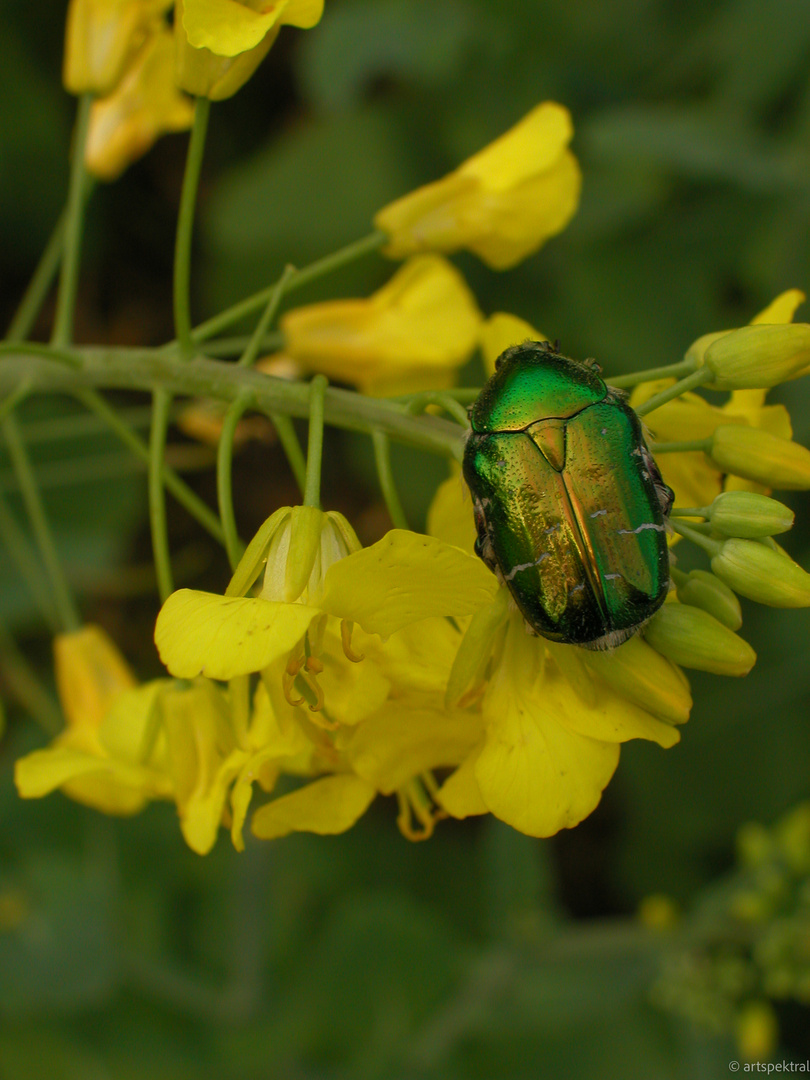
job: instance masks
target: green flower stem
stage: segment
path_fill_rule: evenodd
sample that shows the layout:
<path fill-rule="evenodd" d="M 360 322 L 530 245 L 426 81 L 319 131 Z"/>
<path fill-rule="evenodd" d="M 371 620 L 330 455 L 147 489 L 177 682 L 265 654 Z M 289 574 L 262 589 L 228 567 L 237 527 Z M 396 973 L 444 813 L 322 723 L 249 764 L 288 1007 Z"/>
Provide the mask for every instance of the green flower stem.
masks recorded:
<path fill-rule="evenodd" d="M 27 397 L 31 394 L 33 388 L 33 384 L 29 379 L 20 383 L 0 404 L 0 423 L 4 422 L 13 412 L 18 405 Z"/>
<path fill-rule="evenodd" d="M 651 442 L 651 448 L 654 455 L 661 453 L 689 452 L 700 451 L 708 453 L 711 447 L 712 439 L 689 440 L 666 442 Z"/>
<path fill-rule="evenodd" d="M 432 404 L 440 407 L 455 418 L 464 429 L 469 428 L 469 420 L 466 409 L 455 399 L 442 391 L 425 391 L 412 396 L 407 399 L 407 407 L 409 412 L 416 414 L 423 412 L 427 406 Z"/>
<path fill-rule="evenodd" d="M 715 377 L 708 367 L 700 367 L 699 369 L 679 380 L 673 385 L 650 398 L 634 409 L 638 416 L 644 416 L 670 401 L 695 388 L 711 380 Z"/>
<path fill-rule="evenodd" d="M 643 383 L 669 377 L 679 379 L 695 371 L 694 360 L 690 358 L 673 364 L 613 377 L 607 378 L 606 381 L 610 386 L 618 388 L 631 388 Z"/>
<path fill-rule="evenodd" d="M 285 292 L 291 292 L 340 268 L 383 246 L 389 240 L 386 234 L 376 231 L 363 238 L 299 270 L 295 270 L 290 274 L 285 287 Z M 278 281 L 272 285 L 243 300 L 196 327 L 192 334 L 195 343 L 203 342 L 215 336 L 222 330 L 265 306 L 278 286 Z"/>
<path fill-rule="evenodd" d="M 248 344 L 238 362 L 239 366 L 250 367 L 254 364 L 260 350 L 268 329 L 272 323 L 285 292 L 288 283 L 296 271 L 293 266 L 287 265 L 274 287 L 263 313 Z"/>
<path fill-rule="evenodd" d="M 54 606 L 53 594 L 41 565 L 31 548 L 29 541 L 13 514 L 7 506 L 4 498 L 0 495 L 0 534 L 10 557 L 19 573 L 26 583 L 43 618 L 53 633 L 58 633 L 60 629 L 60 621 Z"/>
<path fill-rule="evenodd" d="M 292 421 L 289 416 L 275 412 L 270 414 L 270 418 L 275 428 L 276 432 L 300 491 L 303 497 L 306 483 L 306 461 L 302 450 Z"/>
<path fill-rule="evenodd" d="M 306 476 L 303 500 L 304 506 L 320 507 L 320 488 L 323 436 L 325 397 L 328 381 L 325 376 L 319 374 L 314 376 L 309 385 L 310 402 Z"/>
<path fill-rule="evenodd" d="M 49 736 L 54 737 L 63 727 L 62 714 L 57 703 L 49 692 L 43 687 L 34 670 L 18 647 L 4 625 L 0 624 L 0 675 L 11 694 Z"/>
<path fill-rule="evenodd" d="M 164 388 L 155 389 L 153 396 L 153 419 L 149 447 L 148 488 L 149 512 L 153 551 L 159 594 L 163 603 L 173 591 L 173 585 L 166 519 L 165 494 L 163 483 L 164 460 L 169 411 L 171 406 L 171 396 Z"/>
<path fill-rule="evenodd" d="M 248 392 L 235 400 L 228 409 L 224 418 L 217 451 L 217 488 L 219 512 L 225 538 L 225 544 L 232 571 L 235 569 L 244 551 L 244 545 L 238 535 L 233 509 L 232 488 L 232 468 L 233 446 L 237 424 L 246 410 L 252 406 L 252 395 Z"/>
<path fill-rule="evenodd" d="M 32 420 L 21 423 L 21 430 L 28 447 L 38 443 L 80 439 L 95 436 L 107 430 L 107 421 L 100 416 L 82 411 L 71 414 L 39 420 Z M 127 409 L 115 410 L 116 415 L 129 429 L 147 429 L 151 422 L 152 411 L 151 406 L 135 406 Z"/>
<path fill-rule="evenodd" d="M 73 143 L 72 156 L 59 286 L 53 332 L 51 340 L 53 345 L 60 347 L 68 345 L 72 338 L 74 315 L 78 283 L 84 215 L 86 178 L 84 156 L 92 102 L 92 96 L 86 93 L 79 100 Z"/>
<path fill-rule="evenodd" d="M 685 508 L 675 507 L 670 510 L 669 517 L 693 517 L 707 518 L 709 515 L 709 508 Z"/>
<path fill-rule="evenodd" d="M 253 392 L 257 410 L 271 416 L 275 413 L 302 418 L 309 416 L 309 386 L 304 383 L 280 379 L 227 362 L 198 357 L 186 363 L 174 352 L 147 349 L 75 348 L 68 354 L 51 357 L 46 346 L 28 343 L 17 345 L 0 345 L 0 396 L 12 392 L 22 380 L 32 378 L 36 392 L 56 392 L 72 394 L 88 387 L 150 391 L 161 388 L 173 395 L 210 398 L 231 403 L 246 388 Z M 388 399 L 366 397 L 350 390 L 328 387 L 324 399 L 324 421 L 331 425 L 368 434 L 378 428 L 394 440 L 434 453 L 462 460 L 464 432 L 458 424 L 433 416 L 412 416 L 404 404 Z"/>
<path fill-rule="evenodd" d="M 252 336 L 241 335 L 227 338 L 218 338 L 211 341 L 199 343 L 197 347 L 205 356 L 218 357 L 241 356 L 252 340 Z M 259 346 L 261 352 L 270 353 L 280 350 L 284 343 L 283 335 L 277 331 L 264 334 Z M 174 348 L 171 344 L 168 348 Z"/>
<path fill-rule="evenodd" d="M 678 521 L 671 521 L 672 529 L 685 538 L 690 540 L 707 551 L 710 555 L 714 556 L 720 552 L 722 545 L 718 542 L 705 535 L 697 529 L 685 525 Z"/>
<path fill-rule="evenodd" d="M 66 631 L 77 630 L 81 625 L 81 618 L 66 579 L 26 448 L 19 431 L 19 427 L 15 415 L 9 415 L 3 423 L 2 428 L 23 499 L 39 550 L 49 577 L 55 606 L 62 629 Z"/>
<path fill-rule="evenodd" d="M 183 357 L 189 357 L 195 352 L 191 334 L 190 297 L 190 269 L 193 226 L 198 186 L 210 110 L 210 100 L 199 96 L 196 100 L 194 119 L 187 156 L 179 210 L 175 249 L 174 272 L 174 311 L 175 331 Z"/>
<path fill-rule="evenodd" d="M 165 486 L 194 518 L 219 542 L 225 544 L 225 534 L 221 522 L 205 503 L 180 477 L 175 471 L 163 462 L 162 467 L 162 481 Z M 91 410 L 110 427 L 124 445 L 128 447 L 136 457 L 146 464 L 150 462 L 150 451 L 148 445 L 95 390 L 87 390 L 77 393 L 78 398 Z"/>
<path fill-rule="evenodd" d="M 375 431 L 372 435 L 376 466 L 381 489 L 391 520 L 396 528 L 408 529 L 408 523 L 395 484 L 391 467 L 390 456 L 390 443 L 388 438 L 383 432 Z"/>

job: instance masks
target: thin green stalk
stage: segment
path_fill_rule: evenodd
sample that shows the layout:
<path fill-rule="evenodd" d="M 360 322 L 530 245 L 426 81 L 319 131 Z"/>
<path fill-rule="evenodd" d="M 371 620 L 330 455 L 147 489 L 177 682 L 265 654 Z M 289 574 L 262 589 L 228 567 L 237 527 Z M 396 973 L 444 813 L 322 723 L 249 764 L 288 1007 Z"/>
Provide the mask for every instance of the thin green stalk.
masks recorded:
<path fill-rule="evenodd" d="M 9 341 L 23 341 L 30 333 L 52 284 L 60 264 L 67 219 L 67 211 L 63 211 L 59 218 L 9 327 L 6 336 Z"/>
<path fill-rule="evenodd" d="M 14 415 L 9 415 L 2 424 L 2 428 L 23 499 L 39 550 L 49 577 L 54 601 L 61 627 L 66 631 L 77 630 L 81 625 L 81 618 L 66 579 L 30 461 Z"/>
<path fill-rule="evenodd" d="M 670 401 L 695 388 L 711 380 L 715 377 L 708 367 L 702 367 L 678 381 L 670 387 L 662 391 L 635 408 L 637 416 L 644 416 Z"/>
<path fill-rule="evenodd" d="M 388 240 L 387 234 L 376 231 L 351 244 L 292 273 L 286 284 L 285 291 L 290 292 L 303 286 L 342 267 L 383 246 Z M 236 304 L 196 327 L 192 334 L 195 343 L 203 342 L 215 336 L 222 330 L 263 307 L 271 298 L 278 285 L 277 281 L 271 285 Z"/>
<path fill-rule="evenodd" d="M 382 492 L 391 520 L 396 528 L 408 529 L 408 523 L 401 503 L 392 472 L 390 457 L 390 445 L 388 437 L 383 432 L 375 431 L 372 435 L 377 472 Z"/>
<path fill-rule="evenodd" d="M 238 362 L 239 366 L 246 367 L 251 367 L 256 359 L 268 329 L 272 323 L 285 292 L 289 281 L 296 272 L 293 266 L 287 265 L 275 286 L 262 315 L 248 344 Z"/>
<path fill-rule="evenodd" d="M 165 494 L 163 483 L 164 461 L 169 410 L 171 405 L 171 397 L 165 389 L 156 389 L 153 395 L 153 421 L 150 435 L 148 477 L 148 491 L 151 535 L 159 595 L 163 603 L 173 591 L 173 585 L 166 519 Z"/>
<path fill-rule="evenodd" d="M 11 511 L 7 506 L 4 498 L 0 495 L 0 534 L 8 552 L 20 575 L 25 581 L 44 620 L 55 635 L 61 629 L 59 619 L 54 606 L 53 595 L 46 576 L 40 563 L 32 550 L 28 539 Z"/>
<path fill-rule="evenodd" d="M 174 470 L 163 462 L 162 467 L 162 482 L 188 512 L 192 516 L 220 543 L 225 543 L 225 536 L 221 522 L 205 503 L 180 477 Z M 150 461 L 150 447 L 95 390 L 86 390 L 78 393 L 77 397 L 112 429 L 123 444 L 127 446 L 140 460 L 148 465 Z M 170 409 L 166 415 L 168 423 Z"/>
<path fill-rule="evenodd" d="M 662 453 L 689 452 L 693 452 L 697 451 L 708 452 L 711 446 L 712 440 L 710 439 L 689 440 L 665 442 L 651 442 L 651 449 L 654 455 Z"/>
<path fill-rule="evenodd" d="M 297 484 L 303 497 L 306 483 L 306 461 L 302 450 L 291 417 L 280 413 L 274 412 L 269 414 Z"/>
<path fill-rule="evenodd" d="M 423 391 L 406 399 L 407 409 L 413 414 L 424 412 L 427 406 L 431 404 L 438 406 L 451 415 L 465 430 L 469 425 L 469 419 L 467 411 L 456 399 L 441 391 Z"/>
<path fill-rule="evenodd" d="M 669 513 L 669 517 L 692 517 L 707 518 L 709 515 L 709 508 L 689 508 L 673 507 Z"/>
<path fill-rule="evenodd" d="M 92 413 L 82 411 L 56 417 L 51 417 L 41 420 L 32 420 L 21 423 L 21 430 L 26 442 L 29 447 L 37 443 L 79 439 L 94 436 L 106 431 L 108 425 L 106 419 Z M 117 416 L 129 429 L 149 428 L 152 414 L 151 406 L 136 406 L 129 408 L 115 411 Z"/>
<path fill-rule="evenodd" d="M 671 520 L 671 525 L 674 531 L 685 538 L 690 540 L 708 552 L 712 556 L 720 552 L 722 545 L 718 542 L 705 535 L 696 528 L 687 526 L 676 520 Z"/>
<path fill-rule="evenodd" d="M 234 515 L 232 493 L 232 463 L 234 438 L 238 422 L 246 410 L 251 407 L 253 402 L 251 393 L 246 393 L 231 404 L 224 417 L 217 451 L 217 488 L 219 512 L 225 538 L 225 544 L 232 571 L 235 569 L 244 551 L 244 545 L 239 538 Z"/>
<path fill-rule="evenodd" d="M 672 364 L 612 377 L 605 379 L 609 386 L 620 388 L 631 388 L 640 384 L 664 378 L 673 377 L 677 379 L 690 374 L 694 369 L 694 360 L 686 359 Z"/>
<path fill-rule="evenodd" d="M 86 178 L 84 156 L 92 102 L 92 96 L 86 93 L 79 100 L 73 143 L 61 268 L 54 326 L 51 341 L 56 347 L 63 347 L 71 343 L 78 284 L 85 202 L 84 193 Z"/>
<path fill-rule="evenodd" d="M 324 397 L 328 382 L 325 376 L 317 374 L 310 383 L 310 402 L 306 477 L 303 504 L 307 506 L 320 507 L 320 487 L 324 416 Z"/>
<path fill-rule="evenodd" d="M 205 143 L 210 107 L 210 100 L 199 96 L 196 100 L 194 119 L 186 161 L 178 218 L 174 266 L 174 288 L 173 292 L 175 331 L 183 357 L 188 358 L 195 352 L 191 334 L 190 295 L 190 272 L 192 237 L 198 185 Z"/>
<path fill-rule="evenodd" d="M 25 398 L 29 396 L 33 388 L 33 384 L 32 380 L 23 380 L 0 404 L 0 424 L 6 419 Z"/>
<path fill-rule="evenodd" d="M 63 726 L 61 710 L 52 696 L 41 683 L 36 673 L 4 625 L 0 624 L 0 673 L 7 688 L 20 704 L 50 737 L 55 736 Z"/>
<path fill-rule="evenodd" d="M 211 341 L 198 343 L 197 348 L 201 353 L 207 356 L 224 358 L 234 356 L 241 356 L 251 341 L 252 335 L 241 335 L 225 338 L 217 338 Z M 260 343 L 260 351 L 270 353 L 280 350 L 284 343 L 284 337 L 280 332 L 274 331 L 265 334 Z M 173 344 L 168 348 L 174 348 Z"/>

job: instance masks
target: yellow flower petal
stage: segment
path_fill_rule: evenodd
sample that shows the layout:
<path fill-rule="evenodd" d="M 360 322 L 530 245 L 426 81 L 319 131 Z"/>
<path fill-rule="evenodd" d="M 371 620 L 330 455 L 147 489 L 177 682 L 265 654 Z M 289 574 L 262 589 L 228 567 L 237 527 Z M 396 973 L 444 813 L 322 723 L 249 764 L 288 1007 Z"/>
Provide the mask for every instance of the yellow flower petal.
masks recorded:
<path fill-rule="evenodd" d="M 483 724 L 480 714 L 445 709 L 442 695 L 414 695 L 389 702 L 374 716 L 367 718 L 354 732 L 347 748 L 348 759 L 355 772 L 385 794 L 391 794 L 419 774 L 439 767 L 458 765 L 468 756 L 472 747 L 480 740 Z"/>
<path fill-rule="evenodd" d="M 97 731 L 106 712 L 118 694 L 137 685 L 134 675 L 118 649 L 103 629 L 91 624 L 72 632 L 57 635 L 54 640 L 55 674 L 58 694 L 69 726 L 73 728 L 85 727 Z"/>
<path fill-rule="evenodd" d="M 183 23 L 190 45 L 196 49 L 205 48 L 219 56 L 234 57 L 259 45 L 269 31 L 281 23 L 284 12 L 288 5 L 288 0 L 267 0 L 260 11 L 238 0 L 184 0 Z"/>
<path fill-rule="evenodd" d="M 458 819 L 485 814 L 489 811 L 483 799 L 475 775 L 475 767 L 480 747 L 473 750 L 466 760 L 455 770 L 442 786 L 436 796 L 436 802 L 453 817 Z"/>
<path fill-rule="evenodd" d="M 331 614 L 357 622 L 365 631 L 385 637 L 413 622 L 440 615 L 467 616 L 491 600 L 498 587 L 496 579 L 478 559 L 432 537 L 395 528 L 375 544 L 351 555 L 330 567 L 326 575 L 322 608 Z"/>
<path fill-rule="evenodd" d="M 34 752 L 17 761 L 15 767 L 15 781 L 19 795 L 23 798 L 37 798 L 48 794 L 59 788 L 76 801 L 108 814 L 129 815 L 141 810 L 149 798 L 159 793 L 159 787 L 147 771 L 136 766 L 121 763 L 66 746 L 56 745 Z"/>
<path fill-rule="evenodd" d="M 805 295 L 800 289 L 790 289 L 780 294 L 761 312 L 751 320 L 751 325 L 762 324 L 790 323 L 797 309 L 806 299 Z"/>
<path fill-rule="evenodd" d="M 252 831 L 259 839 L 270 839 L 287 835 L 294 831 L 306 831 L 324 835 L 338 834 L 346 831 L 362 816 L 376 795 L 375 787 L 359 777 L 349 774 L 340 774 L 313 781 L 291 793 L 276 799 L 256 811 L 252 823 Z"/>
<path fill-rule="evenodd" d="M 306 605 L 274 603 L 257 598 L 232 598 L 186 589 L 171 594 L 159 613 L 155 631 L 155 641 L 163 663 L 177 677 L 190 679 L 202 675 L 214 679 L 226 679 L 261 670 L 274 660 L 288 653 L 301 638 L 318 611 Z"/>
<path fill-rule="evenodd" d="M 527 340 L 536 341 L 548 340 L 546 336 L 524 320 L 512 314 L 496 312 L 487 319 L 481 330 L 481 349 L 487 374 L 489 377 L 495 372 L 495 362 L 504 350 Z"/>
<path fill-rule="evenodd" d="M 469 490 L 458 467 L 454 466 L 452 475 L 438 487 L 430 506 L 427 519 L 427 530 L 429 534 L 472 554 L 476 537 L 472 501 Z"/>
<path fill-rule="evenodd" d="M 285 341 L 285 351 L 305 368 L 354 385 L 369 394 L 399 394 L 418 389 L 434 389 L 452 385 L 456 370 L 468 359 L 476 345 L 481 316 L 473 296 L 460 273 L 448 261 L 437 255 L 425 255 L 409 260 L 372 298 L 328 301 L 291 310 L 282 317 L 280 325 Z"/>

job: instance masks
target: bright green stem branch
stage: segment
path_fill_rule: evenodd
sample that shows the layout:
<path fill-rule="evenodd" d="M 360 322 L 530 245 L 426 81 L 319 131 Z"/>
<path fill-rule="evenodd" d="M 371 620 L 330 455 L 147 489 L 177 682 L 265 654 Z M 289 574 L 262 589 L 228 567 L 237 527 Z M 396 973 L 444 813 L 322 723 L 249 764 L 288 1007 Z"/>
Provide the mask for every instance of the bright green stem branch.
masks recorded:
<path fill-rule="evenodd" d="M 694 528 L 687 526 L 676 520 L 671 520 L 672 529 L 685 538 L 690 540 L 707 551 L 710 555 L 714 556 L 720 552 L 722 545 Z"/>
<path fill-rule="evenodd" d="M 708 453 L 712 442 L 711 438 L 707 439 L 677 441 L 665 442 L 652 442 L 651 447 L 653 454 L 667 453 L 700 451 Z"/>
<path fill-rule="evenodd" d="M 77 630 L 81 624 L 79 612 L 67 583 L 36 480 L 15 416 L 11 415 L 4 421 L 2 428 L 37 545 L 49 576 L 54 602 L 62 628 L 66 631 Z"/>
<path fill-rule="evenodd" d="M 303 498 L 304 506 L 320 507 L 320 488 L 323 436 L 325 394 L 328 382 L 325 376 L 319 374 L 314 376 L 309 385 L 310 399 L 308 443 L 305 488 Z"/>
<path fill-rule="evenodd" d="M 14 563 L 20 575 L 25 581 L 44 619 L 54 634 L 60 631 L 60 622 L 54 606 L 52 591 L 40 563 L 32 550 L 28 539 L 1 495 L 0 497 L 0 534 L 10 557 Z"/>
<path fill-rule="evenodd" d="M 270 417 L 302 496 L 304 492 L 306 483 L 306 461 L 302 450 L 292 421 L 289 416 L 279 413 L 271 413 Z"/>
<path fill-rule="evenodd" d="M 20 403 L 32 393 L 33 385 L 31 379 L 20 383 L 15 390 L 10 393 L 0 404 L 0 424 L 6 420 Z"/>
<path fill-rule="evenodd" d="M 386 234 L 376 231 L 367 236 L 299 270 L 295 270 L 289 275 L 284 292 L 291 292 L 340 268 L 383 246 L 388 238 Z M 272 297 L 279 284 L 278 280 L 272 285 L 249 297 L 196 327 L 192 335 L 195 343 L 203 342 L 215 336 L 222 330 L 265 306 Z"/>
<path fill-rule="evenodd" d="M 153 396 L 153 421 L 150 436 L 148 478 L 149 509 L 153 551 L 160 600 L 164 602 L 173 591 L 173 586 L 166 520 L 165 493 L 163 481 L 164 460 L 169 411 L 172 397 L 163 389 L 156 389 Z"/>
<path fill-rule="evenodd" d="M 0 345 L 0 395 L 12 393 L 23 379 L 33 379 L 35 392 L 62 392 L 71 394 L 88 387 L 152 391 L 160 387 L 169 393 L 232 402 L 245 390 L 252 390 L 257 410 L 271 416 L 276 413 L 305 419 L 309 414 L 309 385 L 271 377 L 263 373 L 199 356 L 187 362 L 168 350 L 77 348 L 57 358 L 50 357 L 47 347 L 29 344 Z M 324 421 L 331 425 L 369 434 L 377 428 L 393 439 L 424 450 L 460 460 L 463 452 L 464 432 L 459 425 L 434 416 L 412 416 L 401 402 L 363 396 L 352 391 L 329 387 L 324 396 Z"/>
<path fill-rule="evenodd" d="M 7 688 L 19 703 L 50 737 L 56 735 L 63 726 L 61 711 L 50 693 L 43 687 L 34 670 L 18 647 L 4 625 L 0 624 L 0 673 Z"/>
<path fill-rule="evenodd" d="M 205 356 L 218 357 L 241 356 L 252 340 L 252 336 L 241 335 L 197 343 L 197 347 Z M 260 351 L 267 353 L 278 351 L 284 344 L 283 335 L 277 330 L 264 335 L 259 345 Z"/>
<path fill-rule="evenodd" d="M 296 272 L 294 267 L 287 265 L 274 288 L 263 313 L 249 342 L 238 362 L 239 366 L 250 367 L 255 362 L 267 332 L 275 316 L 289 281 Z"/>
<path fill-rule="evenodd" d="M 605 379 L 609 386 L 620 388 L 631 388 L 637 385 L 659 379 L 671 377 L 679 379 L 693 372 L 694 368 L 694 360 L 689 359 L 672 364 L 612 377 Z"/>
<path fill-rule="evenodd" d="M 85 390 L 76 394 L 80 401 L 106 423 L 124 445 L 128 447 L 136 457 L 148 465 L 150 461 L 150 450 L 148 445 L 95 390 Z M 165 486 L 194 518 L 220 543 L 225 543 L 225 536 L 222 525 L 217 517 L 197 494 L 181 479 L 179 475 L 164 462 L 162 472 L 162 481 Z"/>
<path fill-rule="evenodd" d="M 670 401 L 695 388 L 711 380 L 715 377 L 708 367 L 702 367 L 678 381 L 670 387 L 662 391 L 635 408 L 637 416 L 644 416 Z"/>
<path fill-rule="evenodd" d="M 436 405 L 455 418 L 465 430 L 469 425 L 469 419 L 466 409 L 453 397 L 442 391 L 424 391 L 405 399 L 409 413 L 417 414 L 423 412 L 429 404 Z"/>
<path fill-rule="evenodd" d="M 175 331 L 183 356 L 188 357 L 195 353 L 191 335 L 190 296 L 190 274 L 192 235 L 197 193 L 211 103 L 207 98 L 200 97 L 196 99 L 194 119 L 187 156 L 179 211 L 175 250 L 174 273 L 174 309 Z"/>
<path fill-rule="evenodd" d="M 225 544 L 232 570 L 235 570 L 244 550 L 244 545 L 239 538 L 234 515 L 232 493 L 232 463 L 234 438 L 238 422 L 244 413 L 252 405 L 252 395 L 248 393 L 232 403 L 226 413 L 223 421 L 217 453 L 217 487 L 219 511 L 225 538 Z"/>
<path fill-rule="evenodd" d="M 72 156 L 60 277 L 54 326 L 51 341 L 54 346 L 63 347 L 69 344 L 72 338 L 74 316 L 79 274 L 85 199 L 84 192 L 86 180 L 84 157 L 92 100 L 92 96 L 86 93 L 79 100 L 73 143 Z"/>
<path fill-rule="evenodd" d="M 407 529 L 408 525 L 395 483 L 391 467 L 390 456 L 390 446 L 388 436 L 376 430 L 372 435 L 376 466 L 381 489 L 391 520 L 396 528 Z"/>
<path fill-rule="evenodd" d="M 685 508 L 675 507 L 670 510 L 670 517 L 708 518 L 709 514 L 709 508 Z"/>

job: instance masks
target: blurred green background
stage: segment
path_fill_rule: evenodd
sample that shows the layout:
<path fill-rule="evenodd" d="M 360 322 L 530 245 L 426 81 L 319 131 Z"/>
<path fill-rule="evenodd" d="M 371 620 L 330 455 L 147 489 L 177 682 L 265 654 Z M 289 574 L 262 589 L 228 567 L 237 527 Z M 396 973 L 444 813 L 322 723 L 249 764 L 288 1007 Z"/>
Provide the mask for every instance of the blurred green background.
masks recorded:
<path fill-rule="evenodd" d="M 424 846 L 404 842 L 383 799 L 350 834 L 333 840 L 300 836 L 235 853 L 224 838 L 205 860 L 184 847 L 172 807 L 156 805 L 134 820 L 107 820 L 58 796 L 20 803 L 11 782 L 14 759 L 46 739 L 14 703 L 11 635 L 47 680 L 50 644 L 29 597 L 0 549 L 0 683 L 8 709 L 0 762 L 0 1080 L 359 1078 L 717 1077 L 737 1054 L 732 1021 L 698 996 L 682 1011 L 703 1013 L 713 1027 L 694 1024 L 658 1007 L 662 954 L 680 948 L 728 884 L 738 827 L 752 819 L 769 824 L 810 793 L 808 613 L 744 609 L 744 631 L 760 658 L 745 681 L 694 676 L 695 709 L 677 749 L 630 743 L 599 809 L 580 828 L 545 842 L 522 837 L 492 819 L 443 824 Z M 584 180 L 581 210 L 567 231 L 522 266 L 499 275 L 464 255 L 458 259 L 486 314 L 505 309 L 530 320 L 574 356 L 596 356 L 608 374 L 676 361 L 698 334 L 745 323 L 784 288 L 810 286 L 810 12 L 805 0 L 327 0 L 322 24 L 307 34 L 285 29 L 258 74 L 234 98 L 213 108 L 202 186 L 195 266 L 195 309 L 200 319 L 272 280 L 287 260 L 302 265 L 368 232 L 373 213 L 388 200 L 447 171 L 548 97 L 571 108 Z M 69 571 L 88 621 L 103 623 L 145 678 L 160 670 L 150 639 L 155 610 L 143 476 L 114 443 L 65 402 L 38 400 L 20 411 Z M 0 91 L 0 312 L 7 323 L 63 204 L 73 104 L 59 85 L 64 4 L 2 0 Z M 82 341 L 156 345 L 172 336 L 170 295 L 173 234 L 186 139 L 165 138 L 118 182 L 95 192 L 88 218 L 76 337 Z M 387 527 L 365 441 L 334 434 L 324 486 L 333 507 L 349 513 L 366 541 Z M 277 446 L 251 443 L 236 463 L 237 507 L 244 536 L 296 490 Z M 223 558 L 178 510 L 170 522 L 179 584 L 221 586 L 227 572 Z M 402 452 L 396 460 L 410 521 L 419 528 L 444 463 L 419 464 Z M 779 1060 L 810 1059 L 810 1008 L 778 1000 Z M 392 266 L 375 257 L 295 298 L 363 294 L 383 283 Z M 652 934 L 633 918 L 645 895 L 664 892 L 687 912 L 682 937 Z M 174 461 L 213 502 L 210 456 L 175 433 Z M 790 407 L 797 440 L 810 443 L 810 379 L 771 393 Z M 810 566 L 809 500 L 799 495 L 790 554 Z M 1 454 L 0 488 L 19 512 L 7 457 Z M 147 414 L 137 398 L 119 398 L 141 424 Z M 810 970 L 810 928 L 798 946 Z M 759 996 L 757 982 L 727 995 Z"/>

